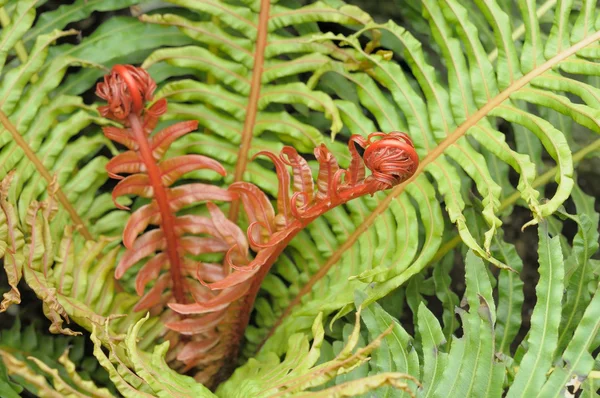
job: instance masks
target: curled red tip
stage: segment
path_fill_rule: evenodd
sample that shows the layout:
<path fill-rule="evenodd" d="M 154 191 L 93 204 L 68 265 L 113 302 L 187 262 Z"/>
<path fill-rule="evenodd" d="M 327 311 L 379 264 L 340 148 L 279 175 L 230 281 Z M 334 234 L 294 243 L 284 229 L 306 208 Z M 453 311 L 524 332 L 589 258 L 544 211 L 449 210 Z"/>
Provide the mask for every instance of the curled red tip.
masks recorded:
<path fill-rule="evenodd" d="M 103 82 L 97 84 L 96 92 L 98 96 L 104 99 L 109 103 L 105 106 L 99 107 L 99 111 L 103 116 L 119 122 L 125 122 L 132 112 L 140 116 L 144 109 L 144 102 L 153 100 L 153 95 L 156 85 L 154 81 L 144 69 L 130 65 L 114 65 L 110 74 L 106 75 Z"/>

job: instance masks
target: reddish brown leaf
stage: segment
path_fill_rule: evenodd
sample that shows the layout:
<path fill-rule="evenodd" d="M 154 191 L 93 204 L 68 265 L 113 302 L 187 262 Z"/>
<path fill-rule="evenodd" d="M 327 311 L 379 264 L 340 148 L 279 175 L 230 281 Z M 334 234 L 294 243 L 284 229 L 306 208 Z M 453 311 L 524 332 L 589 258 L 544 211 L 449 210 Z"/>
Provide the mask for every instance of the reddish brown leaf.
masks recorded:
<path fill-rule="evenodd" d="M 144 294 L 145 287 L 148 282 L 157 278 L 159 274 L 161 269 L 168 263 L 168 259 L 166 253 L 160 253 L 151 259 L 141 268 L 136 277 L 136 291 L 139 296 Z"/>
<path fill-rule="evenodd" d="M 230 192 L 221 188 L 211 185 L 199 183 L 193 183 L 171 188 L 168 193 L 171 210 L 174 212 L 178 211 L 187 206 L 202 201 L 231 201 L 234 195 Z"/>
<path fill-rule="evenodd" d="M 238 285 L 247 281 L 255 275 L 256 269 L 251 271 L 236 271 L 228 275 L 224 278 L 220 280 L 213 283 L 205 283 L 204 281 L 200 280 L 201 283 L 207 287 L 212 290 L 221 290 L 233 287 Z"/>
<path fill-rule="evenodd" d="M 149 204 L 141 207 L 132 214 L 125 227 L 123 233 L 123 243 L 126 248 L 131 248 L 135 240 L 139 234 L 146 230 L 149 224 L 158 225 L 160 221 L 160 213 L 157 205 L 155 201 L 153 201 Z"/>
<path fill-rule="evenodd" d="M 132 150 L 136 150 L 139 148 L 137 144 L 131 134 L 131 131 L 127 129 L 124 129 L 112 126 L 107 126 L 102 129 L 106 137 L 111 140 L 119 143 L 123 145 Z"/>
<path fill-rule="evenodd" d="M 277 199 L 278 215 L 282 215 L 286 220 L 291 217 L 290 202 L 290 196 L 289 192 L 290 188 L 290 176 L 285 164 L 280 158 L 271 152 L 265 151 L 261 151 L 254 156 L 266 156 L 274 163 L 278 179 L 278 192 Z M 312 183 L 312 176 L 311 181 Z"/>
<path fill-rule="evenodd" d="M 199 278 L 204 281 L 214 282 L 220 280 L 225 277 L 225 274 L 222 266 L 217 264 L 207 263 L 196 261 L 186 258 L 184 264 L 184 268 L 188 276 L 191 276 L 195 278 Z"/>
<path fill-rule="evenodd" d="M 219 162 L 207 157 L 200 155 L 183 155 L 162 161 L 159 166 L 162 176 L 162 182 L 164 186 L 170 186 L 177 180 L 184 175 L 192 171 L 203 169 L 210 169 L 225 177 L 226 171 Z"/>
<path fill-rule="evenodd" d="M 119 263 L 115 271 L 115 278 L 119 280 L 128 269 L 142 259 L 147 257 L 158 251 L 164 250 L 166 246 L 166 240 L 163 231 L 159 229 L 156 229 L 148 232 L 139 237 L 134 243 L 132 249 L 126 251 Z"/>
<path fill-rule="evenodd" d="M 127 151 L 118 155 L 117 155 L 109 161 L 105 167 L 110 177 L 116 179 L 122 179 L 125 177 L 118 175 L 121 173 L 125 173 L 130 174 L 139 173 L 145 171 L 145 167 L 137 152 L 131 151 Z"/>
<path fill-rule="evenodd" d="M 226 252 L 229 248 L 226 242 L 224 242 L 221 238 L 209 237 L 185 236 L 179 239 L 180 247 L 187 253 L 194 255 L 199 255 L 205 253 L 213 253 Z"/>
<path fill-rule="evenodd" d="M 235 287 L 223 290 L 213 298 L 209 300 L 192 304 L 169 303 L 169 307 L 173 310 L 181 314 L 199 314 L 210 313 L 224 309 L 234 301 L 244 296 L 248 290 L 250 286 L 249 284 L 243 284 Z"/>
<path fill-rule="evenodd" d="M 250 223 L 257 223 L 262 226 L 264 230 L 260 236 L 253 236 L 254 240 L 259 243 L 268 240 L 268 237 L 275 232 L 275 217 L 274 210 L 268 198 L 259 188 L 252 184 L 245 182 L 236 182 L 230 185 L 228 190 L 239 194 Z"/>
<path fill-rule="evenodd" d="M 246 257 L 248 252 L 248 242 L 242 230 L 235 224 L 229 220 L 219 208 L 219 207 L 208 201 L 207 206 L 213 222 L 219 234 L 228 245 L 230 247 L 236 246 L 239 253 L 242 258 Z"/>
<path fill-rule="evenodd" d="M 280 155 L 283 161 L 292 167 L 292 172 L 294 177 L 293 192 L 304 192 L 305 196 L 298 200 L 298 205 L 302 207 L 313 201 L 314 191 L 314 183 L 311 170 L 306 160 L 300 156 L 294 148 L 286 145 L 282 150 Z"/>
<path fill-rule="evenodd" d="M 185 216 L 178 217 L 175 221 L 175 227 L 178 235 L 182 235 L 185 233 L 197 235 L 200 234 L 207 234 L 218 237 L 219 233 L 213 222 L 210 218 L 202 216 L 194 215 L 183 215 Z"/>
<path fill-rule="evenodd" d="M 146 310 L 155 306 L 167 299 L 167 297 L 163 297 L 163 293 L 165 289 L 169 286 L 171 281 L 169 274 L 165 273 L 159 277 L 155 284 L 139 301 L 134 308 L 134 311 L 139 311 Z"/>
<path fill-rule="evenodd" d="M 364 162 L 362 158 L 358 152 L 356 148 L 356 143 L 362 148 L 364 148 L 366 144 L 366 140 L 362 137 L 358 135 L 353 135 L 349 141 L 348 146 L 351 156 L 351 162 L 349 167 L 345 174 L 345 183 L 349 185 L 354 185 L 364 180 L 365 176 L 365 167 Z"/>
<path fill-rule="evenodd" d="M 197 358 L 203 356 L 214 347 L 218 344 L 220 340 L 219 336 L 212 336 L 212 338 L 208 338 L 201 341 L 193 341 L 186 344 L 178 354 L 177 357 L 178 360 L 185 363 L 191 362 Z"/>
<path fill-rule="evenodd" d="M 204 302 L 213 299 L 215 296 L 215 294 L 203 285 L 195 278 L 194 279 L 186 278 L 185 281 L 186 286 L 186 290 L 190 293 L 193 299 L 197 302 Z"/>
<path fill-rule="evenodd" d="M 159 117 L 165 113 L 167 109 L 167 101 L 165 98 L 161 98 L 154 103 L 151 107 L 146 110 L 144 117 L 144 122 L 143 126 L 146 133 L 150 135 L 155 128 L 158 121 Z"/>
<path fill-rule="evenodd" d="M 148 176 L 144 174 L 136 174 L 127 177 L 119 182 L 114 189 L 112 195 L 113 200 L 116 206 L 121 209 L 128 209 L 130 208 L 117 204 L 116 199 L 121 196 L 131 194 L 135 194 L 147 198 L 153 197 L 153 189 L 150 183 Z"/>
<path fill-rule="evenodd" d="M 248 226 L 247 233 L 247 238 L 253 250 L 257 251 L 261 249 L 269 246 L 268 242 L 263 244 L 262 241 L 271 238 L 265 235 L 263 240 L 261 232 L 261 228 L 263 228 L 259 222 L 255 221 Z"/>
<path fill-rule="evenodd" d="M 183 121 L 170 126 L 160 131 L 150 138 L 150 145 L 154 158 L 157 160 L 161 159 L 163 155 L 170 146 L 175 140 L 188 133 L 197 129 L 198 123 L 197 121 Z"/>
<path fill-rule="evenodd" d="M 314 153 L 316 158 L 319 163 L 319 174 L 317 180 L 318 191 L 316 196 L 316 200 L 319 201 L 325 200 L 333 191 L 333 185 L 334 177 L 339 168 L 337 161 L 325 145 L 321 144 L 319 147 L 315 148 Z"/>
<path fill-rule="evenodd" d="M 188 318 L 178 321 L 169 322 L 165 324 L 166 327 L 185 335 L 193 335 L 207 332 L 216 327 L 223 319 L 227 311 L 219 311 L 199 317 Z"/>

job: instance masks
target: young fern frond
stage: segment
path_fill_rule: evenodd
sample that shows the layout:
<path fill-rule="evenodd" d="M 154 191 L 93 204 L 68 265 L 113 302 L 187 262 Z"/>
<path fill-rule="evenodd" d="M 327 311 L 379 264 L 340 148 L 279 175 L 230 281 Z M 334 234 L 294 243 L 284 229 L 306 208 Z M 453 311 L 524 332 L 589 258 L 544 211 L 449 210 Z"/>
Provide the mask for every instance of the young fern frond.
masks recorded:
<path fill-rule="evenodd" d="M 148 309 L 170 298 L 161 296 L 166 287 L 170 287 L 176 302 L 185 303 L 190 299 L 186 294 L 197 289 L 187 286 L 186 275 L 201 272 L 193 262 L 186 261 L 186 255 L 197 255 L 203 252 L 219 252 L 228 250 L 229 246 L 222 239 L 197 237 L 193 235 L 215 232 L 205 218 L 190 216 L 179 218 L 175 214 L 184 207 L 199 201 L 215 200 L 226 201 L 233 199 L 227 191 L 217 187 L 199 183 L 188 184 L 171 187 L 181 176 L 195 170 L 210 169 L 224 176 L 225 170 L 218 162 L 200 155 L 187 155 L 160 161 L 174 140 L 197 128 L 197 122 L 182 122 L 166 128 L 150 138 L 160 116 L 166 111 L 167 103 L 163 98 L 145 110 L 145 102 L 152 100 L 156 84 L 144 70 L 129 66 L 117 65 L 97 88 L 97 95 L 108 101 L 108 105 L 99 108 L 101 115 L 124 124 L 125 128 L 105 127 L 104 132 L 107 137 L 128 147 L 130 150 L 114 157 L 106 166 L 108 172 L 112 177 L 120 180 L 113 191 L 112 197 L 117 207 L 128 209 L 115 201 L 118 197 L 131 194 L 152 199 L 150 203 L 137 210 L 126 224 L 123 234 L 123 243 L 128 250 L 120 261 L 115 274 L 118 280 L 133 265 L 149 256 L 154 256 L 139 273 L 136 288 L 139 294 L 143 293 L 146 283 L 158 277 L 155 285 L 138 305 L 137 310 Z M 159 229 L 143 232 L 151 224 L 158 225 Z M 168 269 L 170 273 L 159 276 L 162 268 Z M 120 173 L 131 174 L 124 178 Z"/>
<path fill-rule="evenodd" d="M 147 109 L 145 103 L 152 101 L 155 83 L 145 70 L 127 65 L 116 65 L 97 88 L 97 94 L 109 103 L 99 109 L 102 115 L 123 124 L 124 128 L 104 127 L 106 137 L 127 146 L 130 150 L 114 157 L 106 166 L 110 176 L 121 180 L 113 189 L 113 199 L 131 193 L 152 200 L 134 212 L 124 228 L 123 242 L 127 249 L 114 273 L 118 279 L 132 266 L 150 256 L 137 274 L 136 289 L 141 296 L 148 281 L 154 280 L 154 284 L 134 309 L 143 310 L 168 302 L 171 309 L 183 315 L 202 315 L 198 318 L 169 322 L 166 326 L 193 338 L 178 351 L 177 358 L 189 368 L 199 365 L 202 369 L 201 378 L 206 383 L 215 382 L 215 373 L 226 374 L 237 357 L 242 338 L 260 285 L 270 268 L 290 241 L 313 220 L 324 213 L 355 198 L 393 187 L 411 177 L 418 165 L 418 158 L 410 139 L 403 133 L 373 133 L 366 140 L 359 136 L 352 137 L 348 145 L 353 158 L 348 170 L 340 169 L 335 158 L 323 144 L 314 151 L 320 166 L 316 191 L 306 161 L 291 147 L 284 148 L 279 158 L 268 152 L 260 152 L 274 162 L 280 183 L 276 216 L 267 196 L 254 185 L 244 182 L 236 182 L 226 189 L 198 183 L 170 187 L 180 176 L 199 169 L 210 169 L 224 175 L 225 171 L 218 162 L 200 155 L 191 155 L 162 159 L 163 155 L 173 141 L 196 128 L 197 122 L 180 122 L 150 136 L 160 116 L 166 112 L 166 99 L 160 99 Z M 237 226 L 225 218 L 217 206 L 207 203 L 211 218 L 189 215 L 178 217 L 176 213 L 184 207 L 199 201 L 228 201 L 239 197 L 243 203 L 250 222 L 248 233 L 249 245 Z M 202 262 L 191 258 L 208 253 L 225 253 L 222 266 Z M 295 194 L 290 198 L 290 179 L 285 163 L 293 166 Z M 254 259 L 249 259 L 249 246 L 257 253 Z M 358 153 L 355 144 L 365 150 L 362 158 Z M 160 228 L 144 232 L 152 223 Z M 373 174 L 366 177 L 365 164 Z M 131 174 L 124 178 L 119 173 Z"/>
<path fill-rule="evenodd" d="M 314 73 L 308 85 L 329 92 L 342 93 L 352 104 L 335 101 L 338 108 L 351 110 L 343 121 L 350 132 L 359 134 L 366 124 L 356 107 L 368 110 L 368 116 L 376 121 L 375 129 L 393 122 L 411 136 L 421 160 L 418 169 L 411 179 L 395 188 L 377 203 L 349 209 L 348 213 L 325 218 L 321 230 L 314 230 L 314 241 L 327 232 L 332 249 L 323 247 L 314 258 L 319 267 L 294 269 L 308 282 L 294 283 L 289 280 L 290 270 L 277 276 L 293 285 L 285 296 L 290 304 L 278 311 L 275 321 L 265 323 L 256 334 L 276 336 L 265 344 L 267 350 L 275 349 L 301 325 L 293 314 L 316 314 L 325 291 L 332 312 L 346 313 L 353 308 L 352 292 L 356 289 L 369 291 L 368 303 L 380 299 L 407 282 L 435 260 L 438 249 L 442 248 L 443 211 L 435 195 L 440 194 L 451 222 L 455 224 L 459 239 L 479 256 L 502 268 L 509 265 L 493 255 L 493 241 L 509 208 L 502 202 L 513 192 L 519 195 L 519 204 L 525 204 L 533 214 L 530 226 L 554 213 L 568 197 L 574 185 L 569 130 L 561 131 L 553 120 L 539 115 L 559 115 L 566 126 L 577 123 L 597 133 L 599 127 L 589 116 L 597 114 L 597 101 L 589 95 L 598 93 L 590 78 L 599 67 L 593 51 L 600 36 L 596 23 L 597 13 L 595 7 L 563 7 L 556 15 L 550 38 L 544 48 L 533 2 L 521 2 L 520 14 L 534 19 L 524 24 L 524 48 L 518 48 L 511 37 L 508 13 L 495 2 L 476 1 L 474 5 L 465 5 L 453 0 L 419 2 L 422 16 L 420 27 L 428 26 L 439 57 L 431 57 L 410 30 L 392 21 L 382 24 L 369 24 L 353 35 L 324 34 L 312 40 L 328 43 L 335 39 L 353 49 L 356 58 L 372 67 L 363 71 L 333 59 Z M 548 199 L 542 198 L 535 168 L 542 163 L 542 151 L 555 163 L 554 177 L 559 186 Z M 474 225 L 466 215 L 471 199 L 464 192 L 472 192 L 482 206 L 479 212 L 486 226 L 485 234 L 478 234 L 483 225 Z M 500 56 L 491 62 L 480 39 L 483 28 L 492 30 Z M 391 246 L 384 243 L 397 232 L 415 224 L 415 219 L 420 219 L 420 234 L 401 234 L 407 239 Z M 409 70 L 405 70 L 386 55 L 387 49 L 406 60 Z M 376 35 L 382 39 L 374 43 L 381 48 L 377 53 L 363 46 L 363 39 L 372 39 Z M 500 126 L 506 126 L 516 133 L 516 147 Z M 518 182 L 513 185 L 508 179 L 510 169 L 518 174 Z M 278 298 L 268 302 L 274 307 L 283 294 L 278 292 Z M 369 242 L 377 242 L 377 250 L 370 249 Z M 568 98 L 571 94 L 577 97 L 577 104 Z M 406 253 L 395 258 L 394 253 Z"/>

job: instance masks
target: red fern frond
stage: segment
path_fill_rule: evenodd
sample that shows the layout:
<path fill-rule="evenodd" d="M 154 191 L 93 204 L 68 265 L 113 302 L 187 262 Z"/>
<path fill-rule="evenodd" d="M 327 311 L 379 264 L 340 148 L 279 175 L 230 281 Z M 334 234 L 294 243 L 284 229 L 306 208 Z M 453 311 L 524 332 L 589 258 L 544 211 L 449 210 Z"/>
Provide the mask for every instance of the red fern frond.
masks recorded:
<path fill-rule="evenodd" d="M 320 168 L 315 185 L 309 164 L 291 147 L 284 147 L 279 155 L 262 151 L 256 156 L 267 156 L 274 164 L 279 182 L 276 213 L 269 199 L 258 187 L 246 182 L 235 182 L 227 190 L 200 183 L 172 186 L 184 174 L 195 170 L 210 169 L 224 175 L 225 171 L 217 161 L 198 155 L 186 155 L 163 160 L 164 154 L 176 139 L 197 128 L 197 122 L 180 122 L 151 135 L 161 115 L 166 112 L 167 104 L 163 98 L 146 109 L 146 102 L 152 101 L 155 83 L 143 69 L 118 64 L 97 88 L 97 94 L 109 103 L 99 109 L 104 116 L 120 122 L 124 128 L 104 127 L 104 133 L 108 138 L 126 146 L 129 150 L 113 158 L 106 166 L 109 176 L 120 180 L 112 194 L 117 207 L 126 208 L 115 201 L 123 195 L 136 195 L 150 199 L 150 203 L 134 211 L 123 230 L 123 244 L 127 248 L 114 273 L 118 279 L 130 268 L 141 261 L 145 261 L 137 275 L 135 286 L 137 293 L 143 296 L 136 306 L 136 311 L 167 304 L 175 312 L 165 325 L 172 330 L 166 337 L 176 343 L 170 355 L 183 363 L 183 371 L 198 367 L 197 380 L 211 386 L 226 377 L 234 368 L 240 345 L 260 284 L 277 258 L 291 240 L 314 219 L 331 209 L 357 197 L 393 187 L 411 177 L 419 164 L 411 139 L 403 133 L 374 133 L 365 138 L 353 135 L 349 142 L 351 164 L 347 170 L 341 169 L 336 160 L 324 144 L 314 150 Z M 237 198 L 241 200 L 249 222 L 246 235 L 210 201 L 230 201 Z M 177 215 L 180 209 L 198 202 L 205 202 L 211 217 L 195 215 Z M 204 263 L 194 259 L 198 254 L 223 253 L 223 264 Z M 360 156 L 357 146 L 365 151 Z M 173 332 L 185 337 L 173 337 Z M 153 286 L 147 290 L 146 286 L 152 282 Z M 366 168 L 372 172 L 367 177 Z"/>
<path fill-rule="evenodd" d="M 235 322 L 220 330 L 226 330 L 217 346 L 224 345 L 229 359 L 221 358 L 223 369 L 233 363 L 230 358 L 235 357 L 249 319 L 251 310 L 262 281 L 277 258 L 292 239 L 313 220 L 331 209 L 357 197 L 390 188 L 403 182 L 413 175 L 418 165 L 418 158 L 411 141 L 404 133 L 394 132 L 389 134 L 373 133 L 366 139 L 359 136 L 351 136 L 349 147 L 352 157 L 351 166 L 346 170 L 340 169 L 335 158 L 323 144 L 314 151 L 319 164 L 316 195 L 314 191 L 314 182 L 307 162 L 292 147 L 285 147 L 278 156 L 268 152 L 257 153 L 273 160 L 279 181 L 279 189 L 276 214 L 267 196 L 255 186 L 246 182 L 234 182 L 228 189 L 240 197 L 250 223 L 247 233 L 249 244 L 256 254 L 252 261 L 247 261 L 247 246 L 243 248 L 242 263 L 236 261 L 229 253 L 243 243 L 237 241 L 225 258 L 225 269 L 234 270 L 217 281 L 203 285 L 219 294 L 192 304 L 172 303 L 169 307 L 180 314 L 206 314 L 207 323 L 218 325 L 216 319 L 229 320 Z M 170 328 L 188 334 L 207 332 L 201 320 L 186 320 L 169 324 Z M 202 353 L 188 359 L 202 360 L 206 354 Z M 358 154 L 355 144 L 364 149 L 363 158 Z M 288 164 L 292 168 L 293 186 L 287 168 Z M 366 177 L 365 166 L 372 172 Z M 237 301 L 237 305 L 230 305 Z"/>
<path fill-rule="evenodd" d="M 177 211 L 196 202 L 213 200 L 228 201 L 232 199 L 231 192 L 209 185 L 196 183 L 172 187 L 183 174 L 206 168 L 225 176 L 225 170 L 217 161 L 200 155 L 187 155 L 161 160 L 164 154 L 176 139 L 196 129 L 198 122 L 192 121 L 181 122 L 168 127 L 151 136 L 160 116 L 166 112 L 167 106 L 166 100 L 161 99 L 148 108 L 144 104 L 152 100 L 156 84 L 145 70 L 128 65 L 116 65 L 97 87 L 97 95 L 106 100 L 108 104 L 99 108 L 102 115 L 123 124 L 123 128 L 105 127 L 104 132 L 107 137 L 127 147 L 129 151 L 117 155 L 107 164 L 106 168 L 110 176 L 120 180 L 113 191 L 113 199 L 118 208 L 127 208 L 117 203 L 118 196 L 135 195 L 151 199 L 150 203 L 136 210 L 127 222 L 123 236 L 123 243 L 128 250 L 121 259 L 116 270 L 116 277 L 120 278 L 128 269 L 142 260 L 151 258 L 142 268 L 136 278 L 136 291 L 142 295 L 148 282 L 156 281 L 135 309 L 142 310 L 163 302 L 173 295 L 176 302 L 185 303 L 193 299 L 193 295 L 187 293 L 188 277 L 195 278 L 197 271 L 189 268 L 187 256 L 206 252 L 227 251 L 230 246 L 220 237 L 215 237 L 216 230 L 211 221 L 200 217 L 177 217 Z M 202 233 L 213 234 L 210 238 L 195 236 Z M 146 232 L 151 224 L 160 227 Z M 162 269 L 168 269 L 170 273 L 161 275 Z M 164 296 L 164 291 L 170 287 L 171 291 Z"/>

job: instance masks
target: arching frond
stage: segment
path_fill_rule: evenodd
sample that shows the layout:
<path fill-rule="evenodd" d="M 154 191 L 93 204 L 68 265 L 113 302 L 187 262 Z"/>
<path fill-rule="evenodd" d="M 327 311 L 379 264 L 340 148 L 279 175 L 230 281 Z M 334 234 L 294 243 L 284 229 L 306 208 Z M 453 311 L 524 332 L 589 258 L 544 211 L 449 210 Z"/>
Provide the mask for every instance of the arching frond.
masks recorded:
<path fill-rule="evenodd" d="M 588 96 L 597 89 L 587 82 L 597 66 L 592 50 L 600 37 L 593 8 L 571 9 L 562 5 L 549 32 L 537 21 L 534 2 L 522 2 L 521 15 L 525 22 L 523 44 L 517 47 L 506 22 L 510 18 L 496 2 L 477 2 L 473 10 L 453 0 L 421 2 L 421 10 L 444 68 L 436 72 L 434 60 L 410 32 L 391 21 L 384 24 L 371 23 L 351 36 L 326 34 L 314 38 L 313 42 L 337 40 L 353 49 L 356 58 L 370 67 L 363 71 L 333 59 L 313 75 L 309 85 L 335 91 L 346 102 L 336 101 L 339 109 L 353 109 L 341 118 L 352 133 L 360 133 L 371 126 L 363 114 L 373 118 L 379 127 L 399 124 L 413 139 L 421 160 L 418 171 L 410 180 L 363 207 L 362 218 L 353 205 L 317 223 L 311 235 L 318 248 L 315 265 L 307 268 L 294 267 L 297 274 L 291 282 L 288 268 L 278 277 L 295 286 L 287 291 L 290 303 L 275 322 L 276 327 L 264 325 L 276 334 L 267 343 L 267 350 L 275 349 L 288 335 L 306 327 L 300 319 L 323 309 L 321 299 L 325 296 L 326 310 L 347 312 L 351 308 L 354 288 L 367 292 L 369 302 L 383 297 L 418 273 L 433 260 L 442 243 L 443 217 L 438 195 L 462 242 L 478 256 L 504 269 L 510 265 L 493 254 L 492 246 L 509 199 L 511 204 L 518 200 L 532 211 L 533 219 L 526 225 L 532 225 L 554 213 L 569 196 L 573 186 L 573 159 L 569 131 L 562 131 L 537 114 L 546 111 L 558 112 L 596 133 L 594 101 Z M 555 165 L 551 176 L 538 176 L 539 160 L 518 143 L 525 138 L 536 143 Z M 478 12 L 493 32 L 498 54 L 497 58 L 487 54 L 471 14 Z M 469 221 L 466 212 L 474 198 L 478 202 L 487 230 L 481 237 Z M 542 177 L 556 179 L 558 189 L 551 197 L 543 199 L 538 189 Z M 364 36 L 381 39 L 375 43 L 380 47 L 378 53 L 369 52 L 373 46 L 364 49 L 359 39 Z M 404 70 L 389 56 L 388 49 L 408 63 L 408 70 Z M 508 137 L 504 125 L 519 135 L 516 149 Z M 507 185 L 509 169 L 519 175 L 517 186 Z M 402 234 L 401 244 L 387 244 L 396 233 Z M 419 232 L 413 229 L 417 217 L 421 220 Z M 550 35 L 544 46 L 540 38 L 544 33 Z M 578 103 L 572 102 L 572 95 L 578 97 Z"/>

